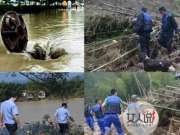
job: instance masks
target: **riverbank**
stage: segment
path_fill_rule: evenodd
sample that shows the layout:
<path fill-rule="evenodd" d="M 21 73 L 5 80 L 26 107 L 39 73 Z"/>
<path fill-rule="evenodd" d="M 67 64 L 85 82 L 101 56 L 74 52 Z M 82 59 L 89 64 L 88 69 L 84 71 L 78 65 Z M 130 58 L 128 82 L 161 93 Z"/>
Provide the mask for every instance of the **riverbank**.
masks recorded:
<path fill-rule="evenodd" d="M 59 98 L 49 97 L 48 98 L 36 100 L 26 100 L 22 101 L 22 100 L 17 102 L 18 104 L 21 103 L 28 102 L 32 103 L 39 102 L 48 102 L 49 101 L 54 102 L 58 102 L 56 101 L 61 102 L 63 101 Z M 73 101 L 84 100 L 84 98 L 67 98 L 69 99 L 64 99 L 64 101 Z"/>
<path fill-rule="evenodd" d="M 0 5 L 0 14 L 3 14 L 7 12 L 8 11 L 14 11 L 19 13 L 26 14 L 38 13 L 45 10 L 56 9 L 63 9 L 63 6 L 57 5 L 52 6 L 40 5 L 24 5 L 19 7 L 19 6 L 8 5 L 2 4 L 4 5 Z M 74 8 L 76 7 L 71 7 Z"/>

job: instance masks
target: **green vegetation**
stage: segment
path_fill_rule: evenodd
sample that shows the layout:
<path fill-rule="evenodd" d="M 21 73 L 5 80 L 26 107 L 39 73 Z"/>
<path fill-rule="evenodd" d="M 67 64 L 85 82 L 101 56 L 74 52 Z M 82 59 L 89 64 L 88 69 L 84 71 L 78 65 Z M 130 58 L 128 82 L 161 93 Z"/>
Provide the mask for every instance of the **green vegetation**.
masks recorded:
<path fill-rule="evenodd" d="M 28 129 L 26 132 L 26 130 L 22 133 L 19 135 L 59 135 L 59 128 L 58 126 L 54 127 L 50 119 L 50 116 L 48 115 L 44 115 L 43 119 L 40 123 L 40 121 L 33 123 L 24 123 L 28 125 Z M 80 125 L 79 125 L 69 122 L 69 131 L 68 135 L 84 135 L 83 127 Z M 0 131 L 0 135 L 4 135 L 4 133 Z"/>
<path fill-rule="evenodd" d="M 125 101 L 129 101 L 130 95 L 135 94 L 143 98 L 144 94 L 144 93 L 148 93 L 151 89 L 151 91 L 155 91 L 159 88 L 166 87 L 164 86 L 169 85 L 178 87 L 180 80 L 175 80 L 174 76 L 170 73 L 159 73 L 155 72 L 157 73 L 90 73 L 92 74 L 86 73 L 85 82 L 85 100 L 88 104 L 93 105 L 95 100 L 95 99 L 99 98 L 103 101 L 109 94 L 110 96 L 110 90 L 113 88 L 117 89 L 118 93 L 118 95 L 121 99 Z"/>
<path fill-rule="evenodd" d="M 60 99 L 64 102 L 64 98 L 75 97 L 83 97 L 84 89 L 84 82 L 83 77 L 79 76 L 74 77 L 72 78 L 68 78 L 69 73 L 20 73 L 25 76 L 29 79 L 29 81 L 23 84 L 19 83 L 15 83 L 11 82 L 11 83 L 4 82 L 0 82 L 0 101 L 5 100 L 9 98 L 12 92 L 17 92 L 20 94 L 22 94 L 25 90 L 30 92 L 34 92 L 38 93 L 40 91 L 45 91 L 47 96 L 55 98 Z M 16 79 L 16 73 L 13 73 L 14 78 Z"/>

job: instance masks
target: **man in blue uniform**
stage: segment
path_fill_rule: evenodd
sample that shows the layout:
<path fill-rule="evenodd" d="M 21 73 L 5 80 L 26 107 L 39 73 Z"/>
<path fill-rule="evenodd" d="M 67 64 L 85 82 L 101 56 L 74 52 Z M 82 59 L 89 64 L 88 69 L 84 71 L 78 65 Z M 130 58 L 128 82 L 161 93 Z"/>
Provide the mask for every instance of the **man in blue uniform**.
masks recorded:
<path fill-rule="evenodd" d="M 9 135 L 16 135 L 16 132 L 18 128 L 18 124 L 21 130 L 22 131 L 23 131 L 23 127 L 18 117 L 19 114 L 18 109 L 15 103 L 18 99 L 18 94 L 14 93 L 13 93 L 10 99 L 6 101 L 5 101 L 1 104 L 0 117 L 1 123 L 3 123 L 6 125 L 2 126 L 4 125 L 0 126 L 3 127 L 5 126 L 7 129 L 9 133 Z"/>
<path fill-rule="evenodd" d="M 107 97 L 102 105 L 103 109 L 104 107 L 105 113 L 105 131 L 107 134 L 110 130 L 111 124 L 113 123 L 118 133 L 118 135 L 124 135 L 124 133 L 123 133 L 120 121 L 118 117 L 118 114 L 122 113 L 121 112 L 120 104 L 122 104 L 126 106 L 127 106 L 127 103 L 123 102 L 117 95 L 117 91 L 114 89 L 112 89 L 111 92 L 111 96 Z"/>
<path fill-rule="evenodd" d="M 93 130 L 94 132 L 94 121 L 92 113 L 92 108 L 90 108 L 90 105 L 89 107 L 87 103 L 83 104 L 85 105 L 84 114 L 85 119 L 86 117 L 86 122 L 90 128 L 92 132 Z"/>
<path fill-rule="evenodd" d="M 139 36 L 139 40 L 140 44 L 141 52 L 145 53 L 149 58 L 150 56 L 150 34 L 152 31 L 152 25 L 153 25 L 151 16 L 147 13 L 145 12 L 147 12 L 147 8 L 143 7 L 141 9 L 142 12 L 138 15 L 137 20 L 135 26 L 135 31 Z"/>
<path fill-rule="evenodd" d="M 55 114 L 54 115 L 53 125 L 56 126 L 56 119 L 57 117 L 59 128 L 60 126 L 60 132 L 59 130 L 60 135 L 65 135 L 68 131 L 69 126 L 67 120 L 68 117 L 72 122 L 74 122 L 74 118 L 70 115 L 70 113 L 67 108 L 67 103 L 62 103 L 62 107 L 56 110 Z"/>
<path fill-rule="evenodd" d="M 101 135 L 104 135 L 105 133 L 105 124 L 104 126 L 105 122 L 104 119 L 104 115 L 102 111 L 102 106 L 101 108 L 102 103 L 100 99 L 96 99 L 95 102 L 96 104 L 93 108 L 93 112 L 95 115 L 97 119 L 97 122 L 101 131 Z"/>
<path fill-rule="evenodd" d="M 162 20 L 162 27 L 161 25 L 162 32 L 159 39 L 158 40 L 159 44 L 165 48 L 167 48 L 169 54 L 173 53 L 172 52 L 172 47 L 173 39 L 174 31 L 177 37 L 178 33 L 178 26 L 176 22 L 174 17 L 173 17 L 171 13 L 167 12 L 168 11 L 164 8 L 166 7 L 160 7 L 159 10 L 160 14 L 163 15 Z"/>

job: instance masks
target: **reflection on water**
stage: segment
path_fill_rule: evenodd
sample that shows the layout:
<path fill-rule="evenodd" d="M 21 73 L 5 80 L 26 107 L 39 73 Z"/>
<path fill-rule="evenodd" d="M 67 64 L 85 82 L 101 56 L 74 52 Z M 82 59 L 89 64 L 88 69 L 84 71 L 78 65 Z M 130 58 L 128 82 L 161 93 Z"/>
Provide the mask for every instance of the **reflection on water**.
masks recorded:
<path fill-rule="evenodd" d="M 51 118 L 53 117 L 56 110 L 61 107 L 61 102 L 59 101 L 38 101 L 36 102 L 27 102 L 17 103 L 20 115 L 19 116 L 20 119 L 23 124 L 26 122 L 33 122 L 42 121 L 42 119 L 45 114 L 49 114 Z M 83 107 L 84 99 L 73 99 L 68 101 L 68 108 L 72 116 L 74 117 L 76 125 L 77 124 L 81 124 L 82 126 L 84 121 L 83 114 Z M 6 132 L 6 129 L 2 130 L 5 132 Z"/>
<path fill-rule="evenodd" d="M 0 71 L 58 71 L 62 72 L 69 71 L 67 72 L 78 71 L 84 71 L 84 12 L 83 8 L 77 10 L 73 9 L 66 11 L 64 11 L 57 9 L 50 10 L 41 12 L 38 14 L 27 14 L 23 15 L 26 24 L 28 29 L 29 40 L 32 41 L 45 42 L 49 41 L 52 46 L 63 48 L 67 51 L 68 55 L 67 55 L 55 60 L 44 61 L 40 61 L 32 59 L 23 54 L 9 54 L 3 44 L 1 39 L 0 42 L 0 60 L 1 62 Z"/>

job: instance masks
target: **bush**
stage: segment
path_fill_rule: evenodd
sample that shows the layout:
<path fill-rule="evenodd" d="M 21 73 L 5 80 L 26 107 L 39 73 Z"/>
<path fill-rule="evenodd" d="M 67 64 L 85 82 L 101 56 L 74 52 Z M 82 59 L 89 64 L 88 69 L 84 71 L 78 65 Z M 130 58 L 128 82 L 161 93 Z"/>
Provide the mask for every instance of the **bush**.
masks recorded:
<path fill-rule="evenodd" d="M 31 123 L 24 123 L 29 126 L 28 127 L 26 130 L 26 131 L 23 132 L 19 135 L 59 135 L 59 128 L 58 126 L 54 127 L 49 115 L 44 115 L 42 122 L 38 122 L 40 121 L 33 123 L 35 122 Z M 74 124 L 70 122 L 69 123 L 69 131 L 68 135 L 84 135 L 84 131 L 82 126 L 80 125 Z M 0 135 L 4 135 L 4 133 L 0 133 Z"/>
<path fill-rule="evenodd" d="M 59 135 L 59 128 L 58 126 L 54 127 L 52 121 L 51 123 L 50 116 L 48 115 L 44 115 L 42 122 L 39 122 L 39 121 L 34 124 L 35 123 L 25 123 L 28 124 L 29 128 L 28 132 L 27 130 L 25 134 L 30 135 Z M 68 122 L 69 124 L 69 129 L 68 133 L 69 131 L 68 135 L 84 135 L 83 127 L 81 125 L 77 125 L 70 122 Z"/>

